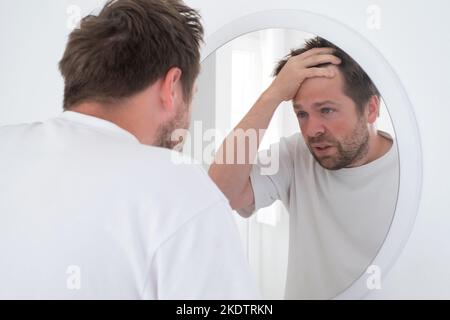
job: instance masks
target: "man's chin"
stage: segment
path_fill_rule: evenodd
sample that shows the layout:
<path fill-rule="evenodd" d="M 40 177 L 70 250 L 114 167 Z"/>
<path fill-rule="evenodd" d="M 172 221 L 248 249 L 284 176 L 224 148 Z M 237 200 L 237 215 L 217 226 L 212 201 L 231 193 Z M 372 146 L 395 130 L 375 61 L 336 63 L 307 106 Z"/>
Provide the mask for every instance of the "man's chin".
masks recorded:
<path fill-rule="evenodd" d="M 329 161 L 328 159 L 322 160 L 317 160 L 317 162 L 324 168 L 328 170 L 337 170 L 340 168 L 336 168 L 335 165 L 334 161 Z"/>
<path fill-rule="evenodd" d="M 173 123 L 169 123 L 168 125 L 162 126 L 159 128 L 157 136 L 154 146 L 182 152 L 185 142 L 189 137 L 188 124 L 184 126 L 178 126 Z"/>
<path fill-rule="evenodd" d="M 184 147 L 184 142 L 165 141 L 165 142 L 159 144 L 154 146 L 171 150 L 182 152 Z"/>
<path fill-rule="evenodd" d="M 343 167 L 339 166 L 337 162 L 335 157 L 331 156 L 317 156 L 315 153 L 314 156 L 315 160 L 319 163 L 319 165 L 325 169 L 330 170 L 338 170 L 342 168 Z"/>

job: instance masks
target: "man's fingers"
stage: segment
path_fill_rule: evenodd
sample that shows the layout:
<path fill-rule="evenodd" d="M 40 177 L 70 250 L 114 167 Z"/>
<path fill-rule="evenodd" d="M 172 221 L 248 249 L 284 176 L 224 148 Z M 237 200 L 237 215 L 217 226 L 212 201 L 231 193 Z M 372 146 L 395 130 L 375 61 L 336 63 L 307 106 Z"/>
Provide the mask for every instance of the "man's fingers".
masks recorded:
<path fill-rule="evenodd" d="M 278 92 L 278 96 L 282 98 L 285 101 L 292 99 L 292 97 L 299 89 L 294 85 L 296 84 L 300 85 L 306 78 L 321 77 L 331 78 L 335 76 L 335 71 L 329 69 L 333 68 L 323 68 L 317 67 L 318 65 L 327 64 L 337 65 L 341 63 L 341 59 L 331 54 L 335 51 L 330 48 L 314 48 L 303 54 L 295 56 L 290 58 L 271 86 L 274 92 Z"/>
<path fill-rule="evenodd" d="M 307 51 L 299 55 L 298 57 L 300 57 L 303 59 L 305 59 L 315 55 L 328 54 L 333 54 L 335 50 L 331 48 L 323 47 L 321 48 L 314 48 Z"/>
<path fill-rule="evenodd" d="M 335 56 L 330 54 L 320 54 L 322 55 L 317 55 L 311 56 L 303 61 L 303 65 L 306 67 L 313 67 L 322 64 L 330 63 L 336 65 L 340 64 L 341 60 Z"/>
<path fill-rule="evenodd" d="M 336 75 L 334 70 L 333 70 L 329 68 L 313 67 L 305 69 L 307 70 L 305 74 L 306 78 L 323 77 L 329 78 L 333 78 Z"/>

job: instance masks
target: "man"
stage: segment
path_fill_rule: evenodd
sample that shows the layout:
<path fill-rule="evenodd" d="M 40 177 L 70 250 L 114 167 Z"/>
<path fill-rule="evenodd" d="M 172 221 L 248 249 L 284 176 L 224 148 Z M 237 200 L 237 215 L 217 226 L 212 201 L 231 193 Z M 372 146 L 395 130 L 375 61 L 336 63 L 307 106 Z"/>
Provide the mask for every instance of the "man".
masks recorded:
<path fill-rule="evenodd" d="M 204 34 L 198 13 L 177 0 L 120 0 L 107 2 L 98 16 L 87 16 L 81 22 L 80 27 L 71 33 L 60 67 L 65 82 L 64 113 L 57 117 L 41 123 L 8 126 L 0 128 L 0 299 L 252 299 L 260 297 L 245 258 L 227 200 L 199 166 L 177 165 L 172 161 L 177 153 L 170 150 L 176 143 L 170 138 L 172 130 L 188 127 L 194 83 L 199 71 L 199 48 Z"/>
<path fill-rule="evenodd" d="M 275 71 L 276 78 L 221 146 L 210 169 L 209 174 L 230 201 L 231 207 L 246 217 L 280 199 L 289 212 L 290 230 L 288 269 L 286 288 L 286 298 L 310 299 L 328 299 L 337 295 L 363 274 L 378 251 L 387 233 L 395 207 L 397 196 L 399 169 L 395 143 L 387 133 L 377 130 L 375 125 L 380 106 L 380 95 L 372 81 L 356 62 L 343 51 L 324 39 L 318 37 L 307 41 L 304 47 L 294 51 L 279 63 Z M 256 143 L 258 147 L 268 125 L 275 110 L 281 102 L 293 100 L 294 109 L 302 132 L 283 139 L 258 155 L 256 163 L 249 161 L 240 164 L 228 163 L 224 159 L 236 159 L 236 154 L 244 150 L 249 159 L 255 159 L 257 147 L 250 148 L 251 141 L 236 138 L 235 132 L 245 132 L 254 128 L 259 135 Z M 269 174 L 263 172 L 264 165 L 279 160 L 277 172 Z M 305 79 L 310 71 L 322 69 L 323 76 Z"/>

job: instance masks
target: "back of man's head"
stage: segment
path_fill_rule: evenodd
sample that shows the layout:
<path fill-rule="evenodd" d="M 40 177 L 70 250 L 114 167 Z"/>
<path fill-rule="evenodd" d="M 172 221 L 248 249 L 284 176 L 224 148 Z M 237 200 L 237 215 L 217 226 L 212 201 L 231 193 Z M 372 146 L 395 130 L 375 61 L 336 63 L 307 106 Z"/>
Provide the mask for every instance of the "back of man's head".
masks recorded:
<path fill-rule="evenodd" d="M 115 104 L 143 90 L 164 76 L 171 67 L 179 67 L 182 72 L 181 82 L 183 87 L 184 98 L 188 103 L 192 97 L 192 90 L 200 69 L 200 45 L 203 40 L 203 29 L 198 12 L 183 4 L 182 0 L 109 0 L 98 15 L 89 15 L 82 19 L 80 26 L 71 33 L 64 55 L 59 64 L 60 71 L 65 81 L 64 100 L 64 109 L 69 110 L 83 102 L 95 102 L 107 104 Z"/>
<path fill-rule="evenodd" d="M 315 37 L 306 41 L 304 46 L 294 50 L 278 63 L 274 71 L 275 77 L 280 72 L 290 57 L 299 55 L 314 48 L 319 48 L 326 47 L 334 49 L 333 55 L 341 59 L 341 63 L 337 66 L 342 74 L 345 81 L 344 89 L 344 93 L 354 101 L 360 113 L 362 114 L 365 105 L 373 95 L 380 97 L 379 91 L 365 71 L 361 68 L 357 62 L 341 49 L 332 43 L 320 37 Z M 323 66 L 322 64 L 317 67 Z"/>

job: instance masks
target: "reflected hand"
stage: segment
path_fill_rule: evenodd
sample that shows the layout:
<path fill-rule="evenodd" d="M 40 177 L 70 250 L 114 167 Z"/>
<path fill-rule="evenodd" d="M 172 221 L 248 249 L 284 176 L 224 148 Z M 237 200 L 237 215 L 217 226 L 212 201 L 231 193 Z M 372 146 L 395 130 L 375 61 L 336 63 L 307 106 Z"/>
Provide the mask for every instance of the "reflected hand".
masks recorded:
<path fill-rule="evenodd" d="M 304 80 L 308 78 L 321 77 L 332 78 L 335 76 L 335 72 L 329 68 L 315 66 L 330 63 L 336 65 L 340 64 L 341 60 L 332 54 L 334 49 L 330 48 L 314 48 L 296 56 L 290 58 L 279 73 L 270 86 L 266 91 L 266 94 L 280 102 L 292 100 L 295 96 Z"/>

